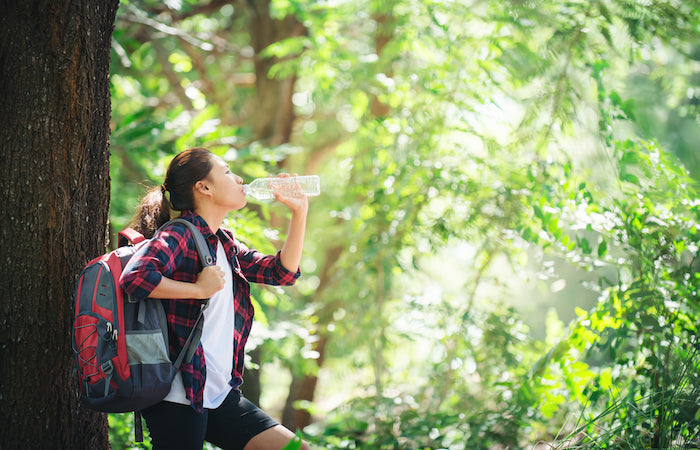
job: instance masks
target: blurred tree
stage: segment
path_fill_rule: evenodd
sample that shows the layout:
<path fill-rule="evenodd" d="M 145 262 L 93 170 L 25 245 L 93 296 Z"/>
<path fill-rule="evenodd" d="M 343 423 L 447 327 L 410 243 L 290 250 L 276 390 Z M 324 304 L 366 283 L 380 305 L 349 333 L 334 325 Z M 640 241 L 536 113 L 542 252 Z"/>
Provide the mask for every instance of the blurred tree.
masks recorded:
<path fill-rule="evenodd" d="M 382 376 L 384 369 L 384 331 L 386 327 L 383 308 L 389 293 L 387 289 L 391 282 L 391 272 L 386 272 L 386 263 L 382 258 L 393 259 L 392 255 L 379 253 L 366 269 L 365 276 L 376 271 L 376 304 L 370 307 L 375 321 L 373 329 L 372 347 L 376 392 L 379 397 L 382 390 Z M 311 414 L 307 409 L 298 407 L 299 402 L 309 405 L 313 402 L 318 381 L 317 369 L 312 370 L 292 371 L 292 381 L 283 412 L 282 423 L 292 429 L 303 429 L 311 423 Z M 383 73 L 390 69 L 390 60 L 382 55 L 384 49 L 391 40 L 394 26 L 392 14 L 393 2 L 383 2 L 372 5 L 373 9 L 370 13 L 377 27 L 374 34 L 374 51 L 382 65 L 377 67 L 378 72 Z M 318 315 L 319 319 L 316 325 L 318 336 L 312 347 L 316 355 L 316 363 L 318 368 L 323 366 L 330 335 L 329 328 L 333 322 L 334 301 L 328 307 L 324 305 Z M 389 105 L 381 101 L 376 94 L 370 96 L 369 120 L 380 121 L 387 117 L 390 111 Z M 331 281 L 327 276 L 328 271 L 324 271 L 325 276 L 320 278 L 317 292 L 310 301 L 317 304 L 328 304 L 322 295 Z M 336 245 L 327 248 L 324 260 L 329 264 L 333 264 L 344 249 Z M 360 143 L 363 148 L 372 149 L 372 140 Z M 371 282 L 368 278 L 367 283 Z"/>
<path fill-rule="evenodd" d="M 109 202 L 109 50 L 117 3 L 111 0 L 74 2 L 2 2 L 0 9 L 0 116 L 0 137 L 4 150 L 0 171 L 0 189 L 4 196 L 0 232 L 0 253 L 3 261 L 0 270 L 2 304 L 0 313 L 3 323 L 0 335 L 0 416 L 3 424 L 0 439 L 4 448 L 45 448 L 108 449 L 106 415 L 88 411 L 79 404 L 73 374 L 75 364 L 71 352 L 72 294 L 80 270 L 88 260 L 104 252 Z"/>

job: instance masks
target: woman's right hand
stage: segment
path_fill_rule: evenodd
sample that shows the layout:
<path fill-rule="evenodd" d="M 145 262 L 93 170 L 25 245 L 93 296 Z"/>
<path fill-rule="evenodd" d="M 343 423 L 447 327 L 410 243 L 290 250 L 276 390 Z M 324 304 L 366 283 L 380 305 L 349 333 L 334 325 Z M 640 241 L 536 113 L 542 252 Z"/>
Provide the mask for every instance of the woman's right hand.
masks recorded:
<path fill-rule="evenodd" d="M 225 284 L 224 272 L 219 266 L 207 266 L 199 274 L 195 283 L 201 293 L 201 298 L 210 298 L 215 293 L 223 289 Z"/>

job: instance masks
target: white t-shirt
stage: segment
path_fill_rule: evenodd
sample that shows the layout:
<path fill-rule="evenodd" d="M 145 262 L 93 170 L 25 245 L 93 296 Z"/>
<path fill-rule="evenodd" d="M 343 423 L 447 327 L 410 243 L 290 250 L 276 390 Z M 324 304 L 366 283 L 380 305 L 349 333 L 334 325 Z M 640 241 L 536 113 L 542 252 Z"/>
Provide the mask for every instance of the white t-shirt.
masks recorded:
<path fill-rule="evenodd" d="M 204 408 L 214 409 L 220 406 L 232 388 L 229 383 L 233 367 L 233 343 L 235 318 L 232 271 L 221 242 L 217 243 L 217 265 L 224 270 L 225 278 L 225 287 L 210 298 L 209 305 L 204 312 L 204 322 L 201 340 L 205 356 L 206 372 L 206 377 L 204 389 Z M 186 397 L 181 375 L 179 370 L 174 379 L 169 393 L 164 400 L 177 403 L 190 405 L 190 401 Z"/>

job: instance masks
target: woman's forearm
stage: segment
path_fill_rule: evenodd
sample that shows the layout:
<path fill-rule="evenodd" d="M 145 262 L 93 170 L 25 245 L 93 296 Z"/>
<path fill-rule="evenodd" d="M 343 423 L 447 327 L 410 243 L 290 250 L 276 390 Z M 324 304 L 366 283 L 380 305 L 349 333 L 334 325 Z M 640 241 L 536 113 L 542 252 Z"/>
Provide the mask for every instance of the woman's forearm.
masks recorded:
<path fill-rule="evenodd" d="M 182 299 L 205 299 L 209 298 L 215 293 L 223 288 L 225 283 L 223 270 L 217 266 L 210 266 L 203 269 L 198 276 L 195 283 L 177 281 L 163 276 L 160 282 L 150 294 L 149 298 Z"/>
<path fill-rule="evenodd" d="M 194 299 L 207 298 L 202 296 L 201 288 L 194 283 L 178 281 L 170 279 L 162 276 L 161 281 L 149 295 L 150 298 L 162 299 L 166 299 L 189 298 Z"/>
<path fill-rule="evenodd" d="M 306 211 L 304 210 L 301 212 L 293 213 L 291 219 L 287 238 L 281 252 L 280 256 L 282 265 L 289 271 L 294 272 L 298 270 L 300 263 L 302 254 L 306 223 Z"/>

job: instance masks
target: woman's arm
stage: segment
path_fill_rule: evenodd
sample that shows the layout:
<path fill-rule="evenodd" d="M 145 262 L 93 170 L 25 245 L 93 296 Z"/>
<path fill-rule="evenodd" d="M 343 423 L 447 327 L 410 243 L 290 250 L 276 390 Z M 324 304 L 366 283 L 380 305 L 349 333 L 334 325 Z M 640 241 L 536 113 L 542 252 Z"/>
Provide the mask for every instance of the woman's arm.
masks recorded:
<path fill-rule="evenodd" d="M 275 193 L 275 198 L 289 208 L 292 213 L 287 238 L 281 251 L 280 258 L 282 264 L 288 271 L 295 272 L 298 270 L 302 254 L 308 208 L 308 200 L 307 196 L 302 194 L 298 197 L 289 197 L 280 195 Z M 290 176 L 287 174 L 280 174 L 281 177 Z"/>
<path fill-rule="evenodd" d="M 149 298 L 168 299 L 182 298 L 201 299 L 208 299 L 215 293 L 224 288 L 224 272 L 219 266 L 210 266 L 204 268 L 199 274 L 195 283 L 177 281 L 163 276 L 160 282 L 150 294 Z"/>
<path fill-rule="evenodd" d="M 305 231 L 306 219 L 306 211 L 302 214 L 293 213 L 291 219 L 287 238 L 281 252 L 280 257 L 282 265 L 288 270 L 295 273 L 298 269 L 300 264 L 302 254 Z"/>
<path fill-rule="evenodd" d="M 137 299 L 152 298 L 181 299 L 201 299 L 208 298 L 223 287 L 223 273 L 220 268 L 206 268 L 198 274 L 194 273 L 186 274 L 186 279 L 179 276 L 177 280 L 173 279 L 173 272 L 182 263 L 186 251 L 194 252 L 188 249 L 188 244 L 191 234 L 184 225 L 175 224 L 172 229 L 163 230 L 158 237 L 153 238 L 134 254 L 122 273 L 120 279 L 120 286 L 130 295 Z"/>

